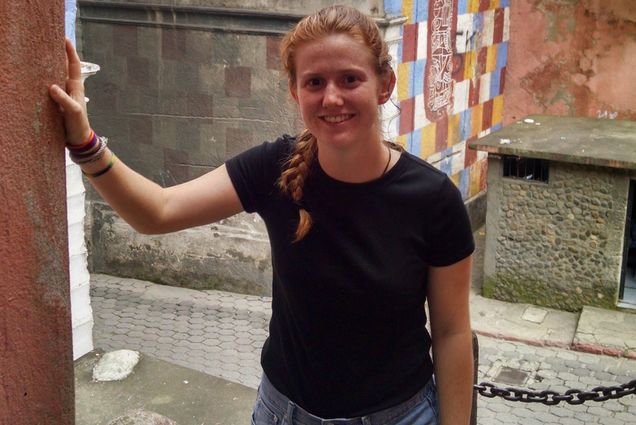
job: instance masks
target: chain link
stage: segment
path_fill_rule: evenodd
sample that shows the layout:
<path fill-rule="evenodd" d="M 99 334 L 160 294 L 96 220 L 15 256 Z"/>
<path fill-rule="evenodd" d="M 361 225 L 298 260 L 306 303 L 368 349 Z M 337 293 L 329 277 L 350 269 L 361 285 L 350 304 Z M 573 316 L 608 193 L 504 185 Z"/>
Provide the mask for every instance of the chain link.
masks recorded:
<path fill-rule="evenodd" d="M 620 385 L 605 387 L 601 386 L 593 388 L 591 391 L 584 391 L 576 389 L 567 390 L 563 395 L 551 390 L 536 391 L 525 389 L 506 387 L 508 388 L 501 388 L 491 383 L 483 382 L 478 385 L 474 385 L 474 389 L 482 396 L 489 398 L 500 397 L 508 401 L 527 403 L 541 403 L 547 405 L 556 405 L 561 402 L 565 402 L 572 405 L 577 405 L 582 404 L 588 401 L 602 402 L 610 399 L 617 399 L 632 394 L 636 394 L 636 378 L 628 383 Z"/>

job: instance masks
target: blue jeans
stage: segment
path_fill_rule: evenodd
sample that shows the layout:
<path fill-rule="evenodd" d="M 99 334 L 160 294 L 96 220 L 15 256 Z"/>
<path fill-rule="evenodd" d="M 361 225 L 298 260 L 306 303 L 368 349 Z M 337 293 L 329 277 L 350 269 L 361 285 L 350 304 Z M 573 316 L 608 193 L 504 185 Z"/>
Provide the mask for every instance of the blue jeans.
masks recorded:
<path fill-rule="evenodd" d="M 251 420 L 251 425 L 439 425 L 437 395 L 435 385 L 432 378 L 427 385 L 410 399 L 396 406 L 361 417 L 328 419 L 318 417 L 304 410 L 275 389 L 264 374 L 263 374 Z"/>

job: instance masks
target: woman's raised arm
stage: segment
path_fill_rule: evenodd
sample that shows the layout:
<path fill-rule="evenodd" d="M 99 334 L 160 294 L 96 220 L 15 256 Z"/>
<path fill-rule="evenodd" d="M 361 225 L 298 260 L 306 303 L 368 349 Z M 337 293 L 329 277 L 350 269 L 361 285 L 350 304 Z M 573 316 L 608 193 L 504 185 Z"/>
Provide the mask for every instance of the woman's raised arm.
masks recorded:
<path fill-rule="evenodd" d="M 97 160 L 80 164 L 83 172 L 88 175 L 93 186 L 120 216 L 139 232 L 150 234 L 165 233 L 217 221 L 242 211 L 243 208 L 225 167 L 221 166 L 211 172 L 191 181 L 165 189 L 137 173 L 118 160 L 109 149 L 105 148 Z M 80 58 L 68 38 L 66 44 L 68 71 L 65 90 L 56 85 L 50 87 L 50 95 L 63 111 L 66 131 L 67 144 L 71 149 L 85 144 L 91 138 L 92 132 L 87 116 L 81 72 Z"/>

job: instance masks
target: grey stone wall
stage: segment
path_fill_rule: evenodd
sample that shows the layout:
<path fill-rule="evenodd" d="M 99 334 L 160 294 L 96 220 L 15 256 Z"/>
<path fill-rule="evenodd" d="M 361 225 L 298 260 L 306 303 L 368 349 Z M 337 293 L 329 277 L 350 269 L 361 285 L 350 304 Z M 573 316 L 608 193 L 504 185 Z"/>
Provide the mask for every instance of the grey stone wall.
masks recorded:
<path fill-rule="evenodd" d="M 579 310 L 584 304 L 615 309 L 618 293 L 622 261 L 629 181 L 636 176 L 623 170 L 550 161 L 549 182 L 545 183 L 502 177 L 501 161 L 497 156 L 489 155 L 487 200 L 488 204 L 486 247 L 483 295 L 507 301 L 524 302 L 571 311 Z"/>

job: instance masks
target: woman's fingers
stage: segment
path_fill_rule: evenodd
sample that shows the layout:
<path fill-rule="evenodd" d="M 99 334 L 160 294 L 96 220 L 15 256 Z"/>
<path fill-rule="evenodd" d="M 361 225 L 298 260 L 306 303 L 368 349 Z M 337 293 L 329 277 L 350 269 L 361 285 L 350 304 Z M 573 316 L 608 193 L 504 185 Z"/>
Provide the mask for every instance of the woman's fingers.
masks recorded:
<path fill-rule="evenodd" d="M 67 37 L 66 40 L 65 47 L 68 60 L 68 78 L 73 80 L 77 80 L 81 82 L 81 66 L 80 59 L 75 49 L 70 40 Z"/>

